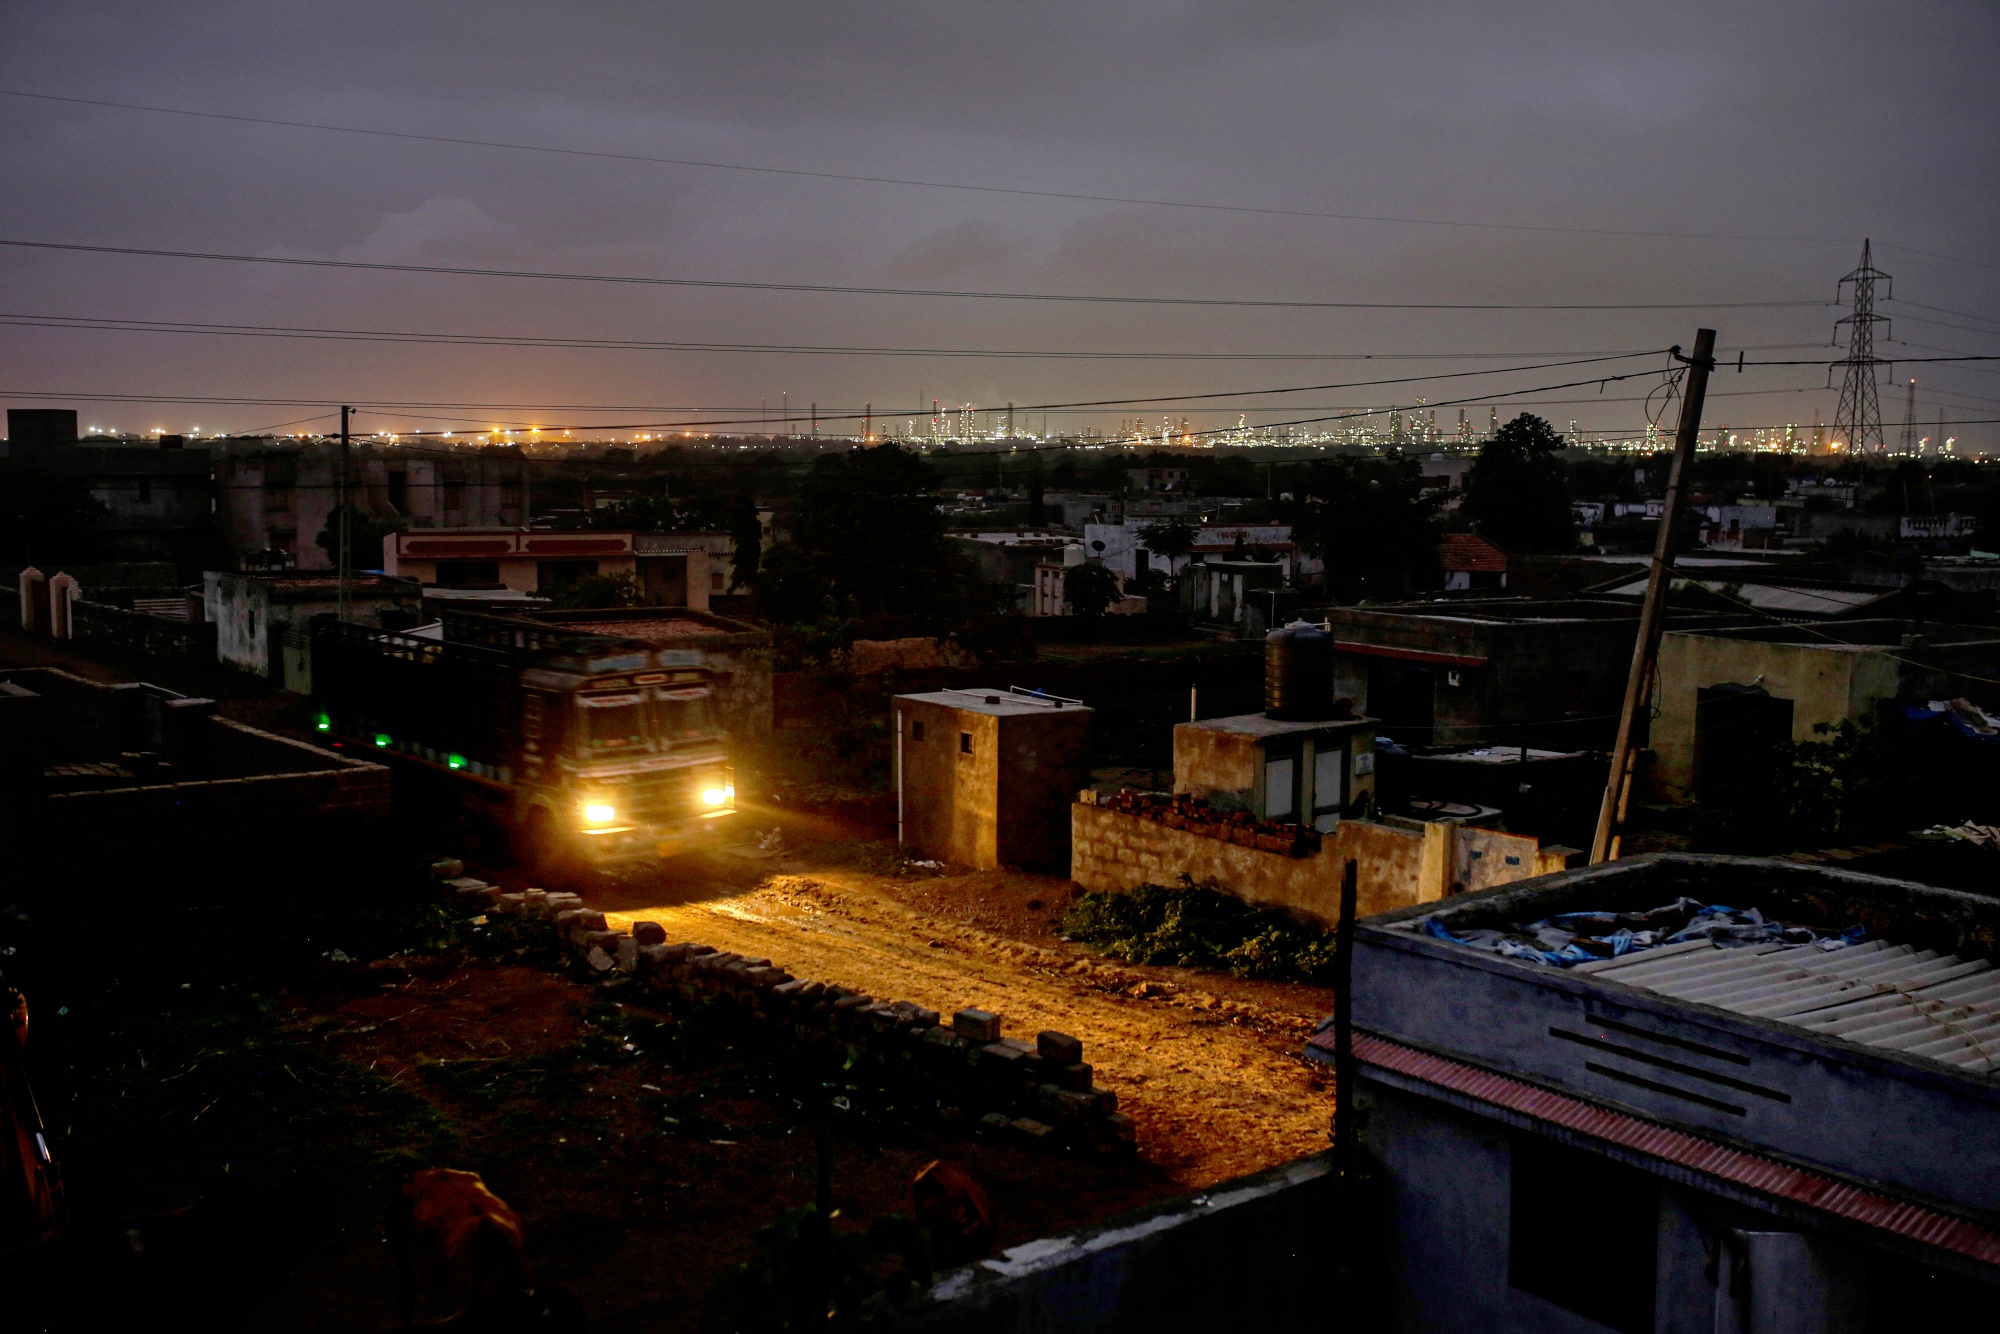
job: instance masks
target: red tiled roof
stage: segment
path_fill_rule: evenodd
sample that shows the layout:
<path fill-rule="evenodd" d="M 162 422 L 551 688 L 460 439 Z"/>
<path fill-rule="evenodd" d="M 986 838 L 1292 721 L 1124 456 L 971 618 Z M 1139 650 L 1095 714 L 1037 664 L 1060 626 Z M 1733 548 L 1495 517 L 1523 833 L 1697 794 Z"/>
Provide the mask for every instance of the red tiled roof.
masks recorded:
<path fill-rule="evenodd" d="M 1593 1139 L 1685 1168 L 1769 1197 L 1788 1201 L 1991 1265 L 2000 1264 L 2000 1232 L 1941 1211 L 1752 1152 L 1734 1148 L 1473 1065 L 1445 1058 L 1358 1030 L 1353 1034 L 1356 1060 Z M 1331 1052 L 1331 1029 L 1313 1039 L 1313 1045 Z"/>
<path fill-rule="evenodd" d="M 1441 568 L 1448 571 L 1487 572 L 1506 573 L 1508 557 L 1505 551 L 1477 535 L 1466 533 L 1450 533 L 1443 537 L 1437 550 Z"/>

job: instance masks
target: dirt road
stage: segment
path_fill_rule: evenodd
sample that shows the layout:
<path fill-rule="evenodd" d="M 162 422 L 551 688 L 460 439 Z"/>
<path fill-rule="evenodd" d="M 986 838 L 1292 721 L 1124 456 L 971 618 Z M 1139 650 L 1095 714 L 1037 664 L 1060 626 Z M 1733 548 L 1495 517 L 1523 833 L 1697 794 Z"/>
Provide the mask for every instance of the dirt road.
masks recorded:
<path fill-rule="evenodd" d="M 1067 881 L 1015 873 L 934 871 L 908 865 L 888 844 L 831 840 L 767 858 L 724 854 L 697 866 L 595 886 L 586 899 L 619 926 L 641 918 L 660 922 L 670 936 L 769 959 L 797 974 L 860 989 L 880 998 L 912 1000 L 947 1014 L 968 1004 L 1001 1013 L 1012 1036 L 1053 1028 L 1081 1038 L 1098 1079 L 1138 1121 L 1141 1154 L 1189 1188 L 1201 1187 L 1324 1148 L 1332 1100 L 1323 1078 L 1297 1055 L 1315 1020 L 1331 1010 L 1331 994 L 1318 988 L 1248 982 L 1207 973 L 1112 964 L 1084 947 L 1063 942 L 1054 923 L 1073 892 Z"/>

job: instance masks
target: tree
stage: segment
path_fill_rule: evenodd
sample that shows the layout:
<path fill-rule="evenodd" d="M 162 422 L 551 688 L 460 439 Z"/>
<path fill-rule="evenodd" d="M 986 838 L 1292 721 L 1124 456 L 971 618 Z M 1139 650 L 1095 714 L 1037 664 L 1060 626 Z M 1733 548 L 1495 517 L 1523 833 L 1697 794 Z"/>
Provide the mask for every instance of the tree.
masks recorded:
<path fill-rule="evenodd" d="M 1545 420 L 1525 412 L 1503 426 L 1491 441 L 1484 445 L 1466 476 L 1462 512 L 1481 536 L 1511 553 L 1569 552 L 1576 543 L 1567 472 L 1561 455 L 1565 442 Z"/>
<path fill-rule="evenodd" d="M 795 544 L 815 558 L 833 596 L 853 599 L 862 614 L 898 614 L 926 620 L 954 620 L 954 600 L 967 592 L 969 563 L 946 535 L 945 521 L 931 495 L 937 475 L 925 460 L 894 443 L 819 456 L 802 484 L 791 528 Z"/>
<path fill-rule="evenodd" d="M 1325 562 L 1328 593 L 1348 602 L 1366 597 L 1402 597 L 1429 582 L 1436 568 L 1442 493 L 1426 484 L 1416 460 L 1395 452 L 1378 459 L 1339 458 L 1314 462 L 1296 485 L 1296 499 L 1281 506 L 1280 512 L 1290 519 L 1299 548 Z"/>
<path fill-rule="evenodd" d="M 1172 518 L 1143 526 L 1138 533 L 1140 545 L 1150 554 L 1159 556 L 1167 560 L 1170 573 L 1174 561 L 1191 551 L 1199 535 L 1199 528 L 1182 518 Z"/>
<path fill-rule="evenodd" d="M 50 471 L 33 462 L 0 458 L 0 559 L 43 564 L 84 563 L 101 558 L 105 551 L 101 531 L 109 511 L 92 494 L 86 479 L 80 475 Z"/>
<path fill-rule="evenodd" d="M 753 497 L 747 492 L 739 492 L 732 511 L 730 530 L 734 544 L 730 590 L 756 584 L 762 548 L 762 523 Z"/>
<path fill-rule="evenodd" d="M 343 509 L 349 516 L 349 568 L 355 570 L 373 570 L 382 568 L 384 539 L 390 534 L 403 530 L 408 525 L 400 515 L 378 517 L 355 506 L 336 506 L 330 511 L 326 524 L 316 538 L 316 543 L 326 554 L 329 561 L 337 567 L 340 559 L 340 519 Z"/>
<path fill-rule="evenodd" d="M 624 573 L 611 574 L 591 574 L 559 584 L 546 595 L 553 606 L 560 609 L 602 609 L 637 606 L 643 603 L 643 592 L 631 574 Z"/>
<path fill-rule="evenodd" d="M 1111 604 L 1122 595 L 1122 585 L 1116 573 L 1098 562 L 1088 561 L 1065 569 L 1063 583 L 1065 603 L 1070 614 L 1082 616 L 1102 616 Z"/>

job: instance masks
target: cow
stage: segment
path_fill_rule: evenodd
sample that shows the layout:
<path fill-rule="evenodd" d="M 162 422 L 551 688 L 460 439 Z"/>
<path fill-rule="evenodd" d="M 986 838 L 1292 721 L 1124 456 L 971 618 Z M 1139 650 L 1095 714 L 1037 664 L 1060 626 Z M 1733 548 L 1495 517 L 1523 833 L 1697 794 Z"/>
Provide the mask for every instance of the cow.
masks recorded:
<path fill-rule="evenodd" d="M 388 1236 L 400 1270 L 395 1314 L 401 1329 L 451 1330 L 498 1334 L 504 1331 L 582 1331 L 582 1311 L 574 1295 L 560 1285 L 536 1289 L 518 1214 L 489 1189 L 477 1173 L 430 1167 L 416 1172 L 403 1184 L 389 1218 Z M 450 1313 L 421 1323 L 414 1322 L 419 1307 Z"/>
<path fill-rule="evenodd" d="M 986 1191 L 960 1163 L 937 1159 L 919 1170 L 910 1187 L 914 1218 L 929 1231 L 934 1265 L 941 1269 L 985 1258 L 992 1251 L 997 1227 L 997 1214 Z"/>

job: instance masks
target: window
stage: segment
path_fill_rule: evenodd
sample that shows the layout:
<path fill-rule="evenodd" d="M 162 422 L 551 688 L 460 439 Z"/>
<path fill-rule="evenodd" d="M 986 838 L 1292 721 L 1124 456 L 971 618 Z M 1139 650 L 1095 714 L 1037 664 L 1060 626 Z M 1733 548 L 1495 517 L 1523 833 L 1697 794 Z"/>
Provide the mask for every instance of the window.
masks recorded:
<path fill-rule="evenodd" d="M 396 470 L 389 473 L 387 477 L 387 496 L 390 505 L 400 513 L 406 513 L 408 509 L 408 477 L 406 471 Z"/>
<path fill-rule="evenodd" d="M 715 729 L 712 693 L 705 687 L 683 688 L 660 691 L 657 697 L 660 734 L 666 738 L 677 739 L 700 736 Z"/>
<path fill-rule="evenodd" d="M 925 733 L 925 724 L 920 720 L 913 720 L 911 724 L 910 737 L 911 741 L 923 741 Z"/>
<path fill-rule="evenodd" d="M 441 587 L 467 587 L 500 585 L 499 563 L 495 560 L 441 560 L 436 563 L 435 583 Z"/>
<path fill-rule="evenodd" d="M 524 503 L 524 485 L 518 481 L 502 481 L 499 485 L 499 503 L 502 508 L 511 509 L 521 508 Z"/>
<path fill-rule="evenodd" d="M 1520 1135 L 1514 1139 L 1511 1168 L 1508 1279 L 1510 1286 L 1625 1334 L 1650 1334 L 1653 1328 L 1659 1202 L 1655 1181 L 1631 1167 L 1532 1136 Z"/>
<path fill-rule="evenodd" d="M 724 592 L 724 575 L 722 571 L 716 570 L 711 572 L 711 592 Z"/>
<path fill-rule="evenodd" d="M 273 484 L 265 486 L 264 495 L 264 508 L 268 511 L 283 512 L 293 509 L 293 497 L 292 488 L 285 484 Z"/>
<path fill-rule="evenodd" d="M 962 754 L 969 755 L 973 754 L 973 742 L 972 735 L 968 732 L 961 732 L 959 749 Z"/>
<path fill-rule="evenodd" d="M 151 501 L 152 495 L 151 478 L 141 476 L 137 480 L 137 500 L 144 502 Z"/>
<path fill-rule="evenodd" d="M 1346 750 L 1329 748 L 1316 751 L 1314 770 L 1314 805 L 1316 811 L 1339 811 L 1344 805 L 1342 765 Z"/>
<path fill-rule="evenodd" d="M 440 507 L 445 510 L 463 510 L 465 499 L 465 484 L 462 476 L 446 473 L 440 477 L 439 483 L 440 497 Z"/>
<path fill-rule="evenodd" d="M 643 696 L 634 693 L 583 699 L 586 738 L 592 750 L 635 750 L 641 748 L 647 739 L 646 716 Z"/>
<path fill-rule="evenodd" d="M 1296 808 L 1295 794 L 1297 763 L 1295 757 L 1268 757 L 1265 763 L 1265 801 L 1264 818 L 1274 820 L 1291 819 Z"/>

